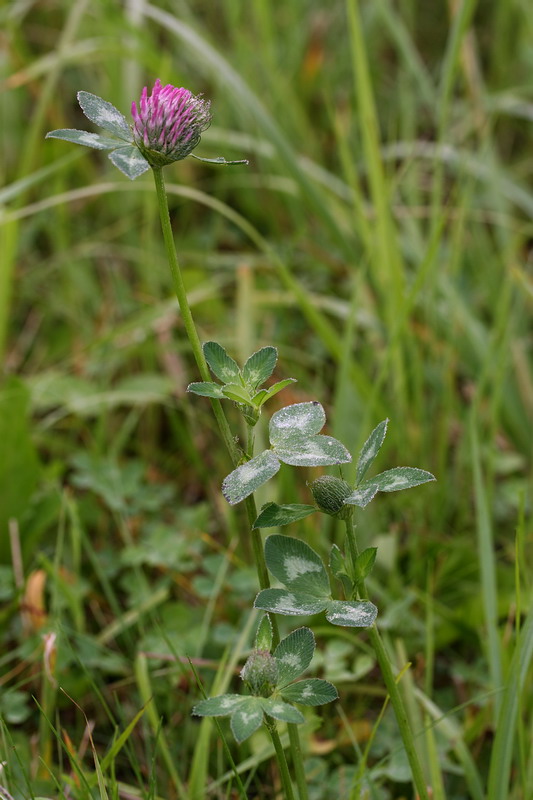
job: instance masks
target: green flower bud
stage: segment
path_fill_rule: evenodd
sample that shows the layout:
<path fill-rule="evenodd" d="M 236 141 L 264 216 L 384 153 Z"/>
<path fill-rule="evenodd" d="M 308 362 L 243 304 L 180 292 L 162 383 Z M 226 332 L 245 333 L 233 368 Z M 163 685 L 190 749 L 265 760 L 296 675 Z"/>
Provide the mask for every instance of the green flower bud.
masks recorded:
<path fill-rule="evenodd" d="M 248 686 L 252 695 L 257 696 L 269 697 L 272 693 L 276 685 L 278 675 L 277 662 L 270 652 L 263 650 L 254 650 L 247 660 L 241 672 L 241 677 Z"/>
<path fill-rule="evenodd" d="M 353 489 L 345 480 L 332 476 L 325 475 L 315 480 L 310 486 L 311 491 L 319 509 L 323 512 L 340 519 L 346 520 L 350 518 L 353 513 L 353 506 L 349 505 L 344 505 L 344 501 L 349 495 L 353 493 Z"/>

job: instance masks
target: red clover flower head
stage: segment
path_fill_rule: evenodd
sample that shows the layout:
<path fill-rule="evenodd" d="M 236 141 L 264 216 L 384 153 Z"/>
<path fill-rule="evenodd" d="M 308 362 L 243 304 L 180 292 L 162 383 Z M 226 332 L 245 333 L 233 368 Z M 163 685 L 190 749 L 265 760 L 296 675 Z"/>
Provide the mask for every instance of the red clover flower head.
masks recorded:
<path fill-rule="evenodd" d="M 149 97 L 147 87 L 143 89 L 138 107 L 136 103 L 132 102 L 133 130 L 134 142 L 152 167 L 161 167 L 185 158 L 199 143 L 202 132 L 208 128 L 211 122 L 210 103 L 195 95 L 185 88 L 177 88 L 169 84 L 163 86 L 158 78 Z"/>

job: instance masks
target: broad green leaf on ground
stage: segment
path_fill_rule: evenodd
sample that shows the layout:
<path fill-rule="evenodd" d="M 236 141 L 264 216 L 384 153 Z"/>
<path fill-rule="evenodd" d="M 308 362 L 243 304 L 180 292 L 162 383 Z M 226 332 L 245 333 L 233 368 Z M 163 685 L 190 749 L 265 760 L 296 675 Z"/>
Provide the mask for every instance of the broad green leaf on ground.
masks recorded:
<path fill-rule="evenodd" d="M 304 705 L 309 706 L 316 706 L 331 702 L 339 697 L 337 690 L 333 684 L 326 680 L 313 678 L 314 679 L 305 679 L 292 684 L 282 689 L 281 694 L 284 699 Z"/>
<path fill-rule="evenodd" d="M 378 491 L 389 492 L 411 488 L 429 481 L 434 481 L 435 477 L 431 473 L 421 469 L 410 467 L 395 467 L 380 474 L 372 478 L 368 482 L 369 485 L 376 487 Z"/>
<path fill-rule="evenodd" d="M 262 348 L 250 356 L 245 363 L 242 370 L 242 376 L 247 386 L 251 391 L 255 390 L 265 382 L 271 375 L 276 365 L 278 356 L 276 347 L 268 346 Z"/>
<path fill-rule="evenodd" d="M 116 167 L 131 180 L 133 180 L 138 177 L 149 169 L 150 165 L 141 154 L 137 147 L 133 145 L 117 148 L 109 154 L 109 158 Z"/>
<path fill-rule="evenodd" d="M 370 627 L 374 622 L 377 616 L 378 611 L 375 605 L 368 601 L 329 601 L 326 613 L 326 618 L 333 624 L 341 626 L 354 627 Z"/>
<path fill-rule="evenodd" d="M 257 698 L 259 699 L 264 712 L 275 719 L 289 723 L 298 724 L 304 723 L 305 719 L 301 712 L 299 711 L 291 705 L 282 701 L 282 700 L 271 698 Z"/>
<path fill-rule="evenodd" d="M 325 609 L 328 602 L 326 598 L 318 598 L 314 596 L 303 592 L 291 591 L 284 589 L 273 588 L 263 590 L 258 594 L 254 602 L 254 607 L 262 610 L 284 615 L 307 616 L 319 613 Z"/>
<path fill-rule="evenodd" d="M 280 582 L 291 590 L 307 593 L 317 598 L 330 596 L 330 588 L 328 576 L 322 561 L 316 552 L 304 542 L 296 538 L 279 535 L 272 535 L 267 538 L 265 544 L 265 558 L 269 570 Z"/>
<path fill-rule="evenodd" d="M 224 479 L 222 486 L 222 492 L 227 501 L 233 505 L 243 500 L 277 473 L 280 467 L 280 463 L 273 451 L 267 450 L 237 468 Z"/>
<path fill-rule="evenodd" d="M 132 131 L 123 114 L 110 103 L 91 93 L 83 91 L 79 91 L 77 96 L 80 107 L 87 118 L 97 125 L 112 133 L 122 139 L 128 142 L 132 142 L 133 138 Z"/>
<path fill-rule="evenodd" d="M 258 528 L 281 527 L 304 518 L 317 511 L 315 506 L 303 504 L 293 504 L 279 505 L 271 501 L 263 506 L 253 526 L 254 529 Z"/>
<path fill-rule="evenodd" d="M 198 716 L 227 716 L 231 714 L 242 704 L 246 697 L 236 694 L 226 694 L 216 697 L 209 698 L 201 701 L 194 706 L 192 710 L 192 714 Z"/>
<path fill-rule="evenodd" d="M 187 387 L 187 391 L 197 395 L 219 399 L 224 399 L 223 387 L 219 384 L 212 382 L 193 382 Z"/>
<path fill-rule="evenodd" d="M 113 149 L 123 146 L 123 142 L 119 140 L 106 137 L 96 133 L 73 129 L 59 129 L 47 133 L 45 138 L 53 138 L 62 140 L 100 150 Z"/>
<path fill-rule="evenodd" d="M 286 406 L 272 415 L 269 425 L 269 437 L 272 445 L 281 445 L 296 432 L 306 437 L 310 437 L 319 433 L 326 421 L 325 413 L 320 403 L 313 401 Z"/>
<path fill-rule="evenodd" d="M 360 483 L 377 455 L 384 441 L 387 432 L 388 418 L 378 424 L 366 441 L 361 450 L 357 465 L 356 480 L 356 484 Z"/>
<path fill-rule="evenodd" d="M 261 702 L 262 698 L 256 697 L 246 697 L 240 699 L 243 701 L 232 715 L 231 720 L 231 728 L 237 742 L 240 743 L 251 736 L 261 725 L 263 721 L 263 710 Z"/>
<path fill-rule="evenodd" d="M 276 648 L 273 654 L 278 666 L 278 672 L 277 687 L 282 688 L 298 677 L 308 668 L 313 656 L 315 648 L 315 639 L 312 632 L 309 628 L 303 627 L 294 631 L 282 640 Z"/>
<path fill-rule="evenodd" d="M 217 342 L 211 341 L 203 344 L 203 353 L 209 367 L 215 376 L 225 383 L 240 383 L 240 370 L 234 359 L 230 357 L 224 348 Z"/>
<path fill-rule="evenodd" d="M 325 466 L 346 463 L 351 460 L 351 456 L 347 449 L 337 440 L 332 437 L 323 435 L 315 435 L 309 438 L 303 436 L 297 431 L 288 435 L 281 443 L 275 444 L 275 451 L 279 459 L 285 463 L 294 466 Z"/>

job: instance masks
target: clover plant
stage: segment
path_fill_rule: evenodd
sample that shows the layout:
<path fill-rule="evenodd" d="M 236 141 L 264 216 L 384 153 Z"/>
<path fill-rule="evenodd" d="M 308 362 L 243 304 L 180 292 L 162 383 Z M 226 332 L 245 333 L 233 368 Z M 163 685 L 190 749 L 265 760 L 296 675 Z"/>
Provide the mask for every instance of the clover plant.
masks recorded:
<path fill-rule="evenodd" d="M 366 630 L 384 678 L 410 764 L 414 786 L 420 800 L 430 800 L 396 677 L 375 623 L 378 610 L 369 599 L 365 583 L 375 561 L 376 548 L 368 548 L 359 554 L 353 521 L 355 506 L 364 509 L 377 494 L 412 487 L 434 479 L 430 472 L 410 467 L 396 467 L 367 479 L 366 475 L 383 443 L 387 427 L 387 419 L 374 429 L 359 454 L 353 486 L 339 476 L 322 475 L 310 484 L 314 504 L 266 504 L 258 516 L 253 492 L 278 472 L 281 464 L 302 467 L 333 466 L 351 462 L 351 455 L 341 442 L 320 432 L 327 421 L 322 405 L 316 401 L 287 405 L 269 418 L 269 448 L 255 455 L 252 431 L 266 402 L 294 380 L 289 378 L 267 386 L 277 362 L 277 349 L 269 345 L 255 352 L 241 368 L 218 342 L 207 342 L 202 347 L 189 305 L 176 250 L 162 170 L 188 156 L 215 164 L 248 164 L 244 161 L 200 158 L 192 153 L 211 120 L 210 104 L 192 92 L 156 81 L 150 95 L 146 86 L 138 103 L 133 102 L 131 123 L 112 104 L 86 91 L 77 93 L 85 117 L 105 130 L 104 134 L 62 128 L 46 136 L 109 152 L 110 161 L 131 180 L 152 169 L 161 225 L 173 285 L 185 329 L 201 380 L 188 385 L 189 393 L 209 397 L 218 427 L 235 469 L 222 482 L 222 494 L 231 505 L 244 501 L 260 589 L 254 605 L 275 615 L 311 615 L 324 611 L 331 624 Z M 276 617 L 265 616 L 259 627 L 254 649 L 240 673 L 249 694 L 228 694 L 199 701 L 192 710 L 198 716 L 230 716 L 233 733 L 240 744 L 264 723 L 271 735 L 286 800 L 294 800 L 294 792 L 285 753 L 275 726 L 278 720 L 287 724 L 292 766 L 300 800 L 309 799 L 297 726 L 304 716 L 293 704 L 317 706 L 337 698 L 335 686 L 317 678 L 295 680 L 308 668 L 315 648 L 314 636 L 309 628 L 299 628 L 280 641 Z M 346 556 L 335 545 L 330 549 L 329 567 L 342 597 L 334 597 L 325 565 L 315 551 L 299 539 L 278 535 L 268 536 L 264 548 L 260 529 L 294 523 L 317 511 L 342 519 L 346 527 Z M 242 412 L 248 431 L 246 445 L 239 446 L 227 420 L 221 401 L 231 399 Z M 269 571 L 285 588 L 270 587 Z M 220 382 L 212 381 L 211 372 Z"/>

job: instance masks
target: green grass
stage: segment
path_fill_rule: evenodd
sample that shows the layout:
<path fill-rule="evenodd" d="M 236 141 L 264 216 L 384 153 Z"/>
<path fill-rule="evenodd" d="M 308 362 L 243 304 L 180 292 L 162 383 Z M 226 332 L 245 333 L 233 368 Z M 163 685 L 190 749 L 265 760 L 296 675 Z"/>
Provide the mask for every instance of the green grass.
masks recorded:
<path fill-rule="evenodd" d="M 280 395 L 280 404 L 316 399 L 326 406 L 329 430 L 356 454 L 372 427 L 387 416 L 391 421 L 379 468 L 408 463 L 434 472 L 438 481 L 405 494 L 381 496 L 357 519 L 361 547 L 378 546 L 378 562 L 369 585 L 386 644 L 400 671 L 411 663 L 400 684 L 434 798 L 528 800 L 533 794 L 533 754 L 531 522 L 533 381 L 531 350 L 533 196 L 531 40 L 533 25 L 526 3 L 416 2 L 224 0 L 215 15 L 208 1 L 6 3 L 0 13 L 6 48 L 1 68 L 0 345 L 4 364 L 0 396 L 0 784 L 14 799 L 48 797 L 218 798 L 244 795 L 234 776 L 235 768 L 249 797 L 271 797 L 278 786 L 266 732 L 237 748 L 224 720 L 220 729 L 189 716 L 201 693 L 194 673 L 208 694 L 232 689 L 257 624 L 250 605 L 258 587 L 243 513 L 224 504 L 219 483 L 231 468 L 206 401 L 184 394 L 188 383 L 198 379 L 173 297 L 150 174 L 131 184 L 101 154 L 43 138 L 48 129 L 86 126 L 74 99 L 80 88 L 104 97 L 128 115 L 131 100 L 157 77 L 212 98 L 213 125 L 203 136 L 198 155 L 250 158 L 249 168 L 215 169 L 187 160 L 165 170 L 175 238 L 201 339 L 218 339 L 239 361 L 267 343 L 280 350 L 276 380 L 290 375 L 299 381 Z M 342 700 L 309 717 L 301 733 L 312 800 L 348 797 L 365 764 L 362 798 L 410 797 L 400 738 L 366 636 L 318 624 L 319 674 L 338 683 Z M 306 474 L 285 469 L 259 493 L 259 501 L 310 502 Z M 293 530 L 326 556 L 330 540 L 342 541 L 343 530 L 314 516 Z M 56 633 L 56 656 L 44 661 L 42 634 Z M 267 438 L 260 425 L 257 447 Z"/>

